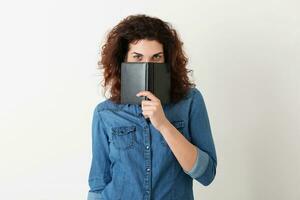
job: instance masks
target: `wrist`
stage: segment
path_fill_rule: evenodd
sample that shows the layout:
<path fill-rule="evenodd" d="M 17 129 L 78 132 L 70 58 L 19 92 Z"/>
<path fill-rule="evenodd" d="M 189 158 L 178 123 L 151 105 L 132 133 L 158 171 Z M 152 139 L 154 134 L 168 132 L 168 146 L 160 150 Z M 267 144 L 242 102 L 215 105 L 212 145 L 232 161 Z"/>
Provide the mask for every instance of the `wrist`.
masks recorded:
<path fill-rule="evenodd" d="M 163 133 L 166 128 L 169 128 L 167 127 L 171 124 L 170 123 L 168 119 L 165 119 L 161 124 L 158 129 L 160 133 Z"/>

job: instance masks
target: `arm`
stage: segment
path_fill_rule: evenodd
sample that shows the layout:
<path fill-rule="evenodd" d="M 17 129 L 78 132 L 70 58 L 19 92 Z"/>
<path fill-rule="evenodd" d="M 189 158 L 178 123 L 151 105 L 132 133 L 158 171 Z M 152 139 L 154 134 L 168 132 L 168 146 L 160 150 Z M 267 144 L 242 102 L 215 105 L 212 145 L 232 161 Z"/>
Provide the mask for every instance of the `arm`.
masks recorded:
<path fill-rule="evenodd" d="M 216 173 L 217 159 L 214 144 L 213 138 L 211 132 L 208 116 L 204 101 L 200 92 L 195 88 L 193 96 L 193 100 L 190 111 L 189 116 L 189 129 L 191 137 L 191 143 L 169 122 L 165 123 L 162 127 L 160 131 L 186 174 L 188 174 L 199 182 L 206 186 L 210 184 L 213 180 Z"/>
<path fill-rule="evenodd" d="M 108 138 L 107 137 L 102 119 L 97 106 L 94 110 L 93 114 L 92 125 L 92 160 L 88 180 L 90 189 L 88 193 L 88 200 L 101 200 L 101 193 L 107 184 L 111 180 L 110 171 L 110 161 L 108 156 L 109 152 Z"/>
<path fill-rule="evenodd" d="M 163 136 L 168 144 L 168 145 L 172 151 L 179 163 L 185 172 L 189 171 L 195 166 L 196 160 L 197 162 L 198 152 L 197 147 L 188 141 L 169 121 L 167 121 L 165 125 L 163 125 L 160 131 Z"/>

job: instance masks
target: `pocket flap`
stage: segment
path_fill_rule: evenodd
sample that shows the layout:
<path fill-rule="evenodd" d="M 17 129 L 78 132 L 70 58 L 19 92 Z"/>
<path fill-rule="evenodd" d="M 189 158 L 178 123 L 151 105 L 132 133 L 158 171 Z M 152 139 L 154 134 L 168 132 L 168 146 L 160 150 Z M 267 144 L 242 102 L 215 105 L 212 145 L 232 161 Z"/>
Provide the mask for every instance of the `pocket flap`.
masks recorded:
<path fill-rule="evenodd" d="M 183 120 L 176 120 L 171 122 L 174 126 L 174 127 L 178 128 L 182 128 L 186 125 L 185 124 Z"/>
<path fill-rule="evenodd" d="M 119 135 L 125 135 L 131 132 L 131 131 L 135 131 L 136 129 L 136 127 L 134 126 L 122 126 L 118 127 L 112 127 L 112 130 L 114 134 Z"/>

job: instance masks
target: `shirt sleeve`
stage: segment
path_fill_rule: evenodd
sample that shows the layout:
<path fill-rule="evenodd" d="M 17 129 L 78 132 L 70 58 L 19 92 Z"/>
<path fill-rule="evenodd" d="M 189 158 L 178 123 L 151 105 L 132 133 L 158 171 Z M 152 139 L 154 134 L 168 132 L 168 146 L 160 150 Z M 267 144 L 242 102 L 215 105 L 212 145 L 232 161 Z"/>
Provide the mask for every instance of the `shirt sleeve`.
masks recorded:
<path fill-rule="evenodd" d="M 92 159 L 89 174 L 88 181 L 90 189 L 89 188 L 87 200 L 102 200 L 101 193 L 105 187 L 111 180 L 110 169 L 109 148 L 108 139 L 101 116 L 98 110 L 98 106 L 97 105 L 93 112 L 92 125 Z"/>
<path fill-rule="evenodd" d="M 209 155 L 205 152 L 200 149 L 196 146 L 197 152 L 197 157 L 195 163 L 193 167 L 190 171 L 187 171 L 183 169 L 185 173 L 186 173 L 192 177 L 192 178 L 196 178 L 202 176 L 205 171 L 206 170 L 209 163 Z"/>
<path fill-rule="evenodd" d="M 205 186 L 209 185 L 214 179 L 216 174 L 217 161 L 217 157 L 209 120 L 207 111 L 203 97 L 199 90 L 196 88 L 194 88 L 193 93 L 191 107 L 189 115 L 189 129 L 191 137 L 191 141 L 197 148 L 197 158 L 193 168 L 189 171 L 184 170 L 184 172 L 191 176 L 191 177 L 199 182 Z"/>

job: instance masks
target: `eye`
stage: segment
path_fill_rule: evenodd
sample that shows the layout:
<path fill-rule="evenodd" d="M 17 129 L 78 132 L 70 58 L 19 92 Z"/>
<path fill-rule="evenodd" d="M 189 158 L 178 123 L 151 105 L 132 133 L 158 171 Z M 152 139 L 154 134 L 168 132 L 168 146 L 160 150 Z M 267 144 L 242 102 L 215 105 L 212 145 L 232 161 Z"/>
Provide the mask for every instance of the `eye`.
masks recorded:
<path fill-rule="evenodd" d="M 161 58 L 162 56 L 159 54 L 152 56 L 157 59 Z"/>
<path fill-rule="evenodd" d="M 139 55 L 134 55 L 133 58 L 135 58 L 139 59 L 143 56 Z"/>

